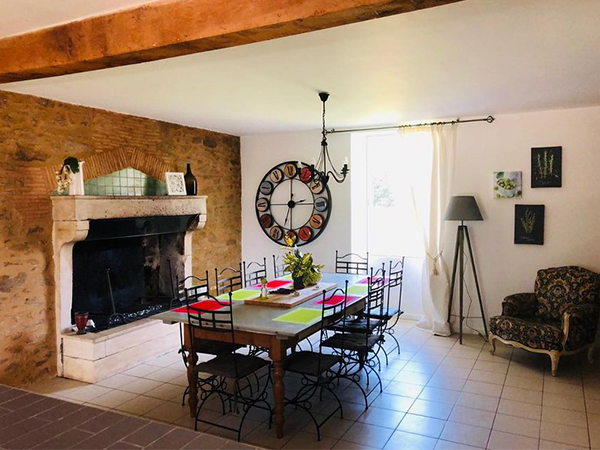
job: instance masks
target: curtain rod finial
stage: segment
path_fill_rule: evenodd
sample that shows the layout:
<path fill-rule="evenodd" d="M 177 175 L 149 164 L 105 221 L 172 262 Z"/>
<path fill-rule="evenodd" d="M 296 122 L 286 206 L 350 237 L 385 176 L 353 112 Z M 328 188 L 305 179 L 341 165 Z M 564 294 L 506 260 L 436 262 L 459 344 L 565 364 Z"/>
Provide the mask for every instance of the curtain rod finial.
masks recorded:
<path fill-rule="evenodd" d="M 486 119 L 486 120 L 488 123 L 492 123 L 495 119 L 493 116 L 489 115 Z"/>

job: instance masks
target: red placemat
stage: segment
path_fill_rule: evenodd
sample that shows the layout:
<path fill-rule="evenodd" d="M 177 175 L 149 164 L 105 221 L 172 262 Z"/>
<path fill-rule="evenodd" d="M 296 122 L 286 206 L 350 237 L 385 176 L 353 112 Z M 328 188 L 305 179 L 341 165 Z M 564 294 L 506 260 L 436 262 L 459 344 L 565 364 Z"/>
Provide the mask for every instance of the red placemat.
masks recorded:
<path fill-rule="evenodd" d="M 229 304 L 229 301 L 218 302 L 214 300 L 202 300 L 204 301 L 197 302 L 189 305 L 196 308 L 200 308 L 204 310 L 212 311 L 217 310 Z M 188 306 L 184 306 L 172 310 L 172 312 L 183 313 L 188 313 Z"/>
<path fill-rule="evenodd" d="M 330 306 L 339 304 L 343 302 L 344 300 L 344 295 L 340 294 L 336 294 L 326 300 L 326 305 Z M 347 302 L 348 304 L 353 302 L 360 298 L 361 297 L 353 296 L 348 296 L 347 298 Z M 319 305 L 323 304 L 323 299 L 319 300 L 313 304 L 319 304 Z"/>
<path fill-rule="evenodd" d="M 272 280 L 267 282 L 267 288 L 270 289 L 274 289 L 291 284 L 292 282 L 293 281 L 285 280 Z M 262 288 L 261 284 L 257 284 L 252 287 L 256 288 Z"/>

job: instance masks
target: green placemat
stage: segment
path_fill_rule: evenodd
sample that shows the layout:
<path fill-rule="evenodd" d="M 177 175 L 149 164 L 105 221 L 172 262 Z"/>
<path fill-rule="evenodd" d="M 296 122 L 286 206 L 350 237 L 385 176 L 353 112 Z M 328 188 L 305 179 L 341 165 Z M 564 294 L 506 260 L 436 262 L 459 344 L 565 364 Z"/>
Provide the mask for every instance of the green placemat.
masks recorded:
<path fill-rule="evenodd" d="M 293 280 L 293 279 L 291 274 L 286 275 L 281 277 L 276 278 L 279 280 Z"/>
<path fill-rule="evenodd" d="M 313 322 L 321 317 L 321 310 L 317 309 L 302 308 L 298 308 L 273 319 L 274 321 L 285 322 L 304 325 L 309 324 Z"/>
<path fill-rule="evenodd" d="M 348 294 L 357 294 L 364 295 L 368 293 L 368 285 L 355 284 L 355 285 L 350 286 L 348 289 Z"/>
<path fill-rule="evenodd" d="M 257 298 L 260 296 L 260 290 L 240 289 L 232 293 L 232 300 L 237 301 L 242 301 Z M 229 293 L 225 293 L 227 294 L 222 294 L 216 297 L 217 299 L 222 300 L 229 300 Z"/>

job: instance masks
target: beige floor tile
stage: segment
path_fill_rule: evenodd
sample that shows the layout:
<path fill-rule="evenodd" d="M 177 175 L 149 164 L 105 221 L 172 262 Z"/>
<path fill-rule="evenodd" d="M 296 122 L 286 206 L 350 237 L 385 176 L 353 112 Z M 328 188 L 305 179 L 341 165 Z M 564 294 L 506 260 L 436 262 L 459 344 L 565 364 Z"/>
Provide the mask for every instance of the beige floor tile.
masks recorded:
<path fill-rule="evenodd" d="M 548 406 L 542 406 L 542 422 L 546 422 L 555 423 L 579 427 L 587 428 L 588 422 L 585 413 Z"/>
<path fill-rule="evenodd" d="M 475 447 L 463 444 L 461 444 L 449 441 L 439 439 L 437 445 L 436 444 L 435 450 L 483 450 L 483 448 Z"/>
<path fill-rule="evenodd" d="M 143 364 L 150 365 L 161 367 L 168 367 L 172 366 L 175 362 L 174 358 L 170 355 L 162 355 L 155 358 L 148 360 Z M 180 358 L 179 356 L 178 361 L 181 365 L 183 365 L 183 361 L 181 357 Z"/>
<path fill-rule="evenodd" d="M 538 391 L 508 386 L 505 386 L 501 394 L 501 398 L 511 400 L 518 401 L 540 405 L 542 404 L 542 392 Z"/>
<path fill-rule="evenodd" d="M 481 351 L 482 350 L 463 346 L 455 346 L 448 352 L 447 356 L 467 358 L 473 359 L 477 359 Z"/>
<path fill-rule="evenodd" d="M 493 397 L 463 392 L 457 401 L 457 405 L 472 408 L 495 412 L 498 406 L 499 399 L 497 397 Z"/>
<path fill-rule="evenodd" d="M 506 374 L 508 370 L 508 364 L 495 362 L 490 362 L 478 360 L 474 366 L 474 369 L 484 371 L 503 374 Z"/>
<path fill-rule="evenodd" d="M 56 377 L 45 380 L 41 380 L 28 386 L 27 389 L 36 393 L 54 396 L 55 393 L 59 395 L 64 391 L 69 391 L 81 387 L 88 386 L 88 383 L 62 378 Z"/>
<path fill-rule="evenodd" d="M 435 438 L 439 437 L 447 421 L 411 414 L 406 414 L 397 429 L 397 430 L 426 436 Z"/>
<path fill-rule="evenodd" d="M 342 437 L 343 440 L 366 445 L 378 448 L 383 448 L 394 432 L 392 429 L 385 428 L 358 422 L 353 425 L 350 428 Z"/>
<path fill-rule="evenodd" d="M 542 439 L 539 443 L 539 450 L 588 450 L 588 447 L 580 447 L 567 444 L 548 441 Z"/>
<path fill-rule="evenodd" d="M 177 377 L 181 376 L 181 372 L 172 370 L 168 368 L 160 368 L 160 369 L 149 374 L 144 376 L 144 378 L 156 381 L 165 382 L 169 382 Z"/>
<path fill-rule="evenodd" d="M 330 449 L 337 443 L 337 439 L 331 438 L 326 436 L 322 436 L 320 441 L 317 441 L 316 436 L 313 434 L 302 432 L 298 432 L 281 448 L 285 450 L 295 450 Z"/>
<path fill-rule="evenodd" d="M 400 431 L 396 431 L 389 440 L 383 450 L 433 450 L 437 444 L 438 440 L 434 438 Z M 339 448 L 345 448 L 344 446 Z M 364 447 L 360 447 L 361 450 Z"/>
<path fill-rule="evenodd" d="M 585 404 L 586 404 L 586 408 L 588 413 L 596 414 L 600 414 L 600 400 L 590 399 L 586 399 Z"/>
<path fill-rule="evenodd" d="M 119 388 L 119 390 L 138 394 L 144 394 L 149 391 L 153 389 L 157 388 L 165 384 L 157 381 L 140 378 L 136 378 L 135 380 L 124 385 Z"/>
<path fill-rule="evenodd" d="M 545 440 L 587 447 L 589 444 L 588 432 L 586 429 L 553 423 L 543 422 L 541 427 L 540 438 Z"/>
<path fill-rule="evenodd" d="M 520 417 L 512 416 L 501 414 L 497 414 L 494 421 L 493 428 L 495 430 L 535 438 L 539 438 L 541 422 L 536 420 L 527 419 Z"/>
<path fill-rule="evenodd" d="M 539 439 L 511 434 L 495 430 L 493 430 L 491 434 L 487 448 L 491 450 L 505 450 L 509 449 L 514 450 L 534 450 L 538 448 Z"/>
<path fill-rule="evenodd" d="M 107 408 L 113 409 L 127 401 L 131 400 L 137 396 L 137 394 L 130 393 L 117 390 L 112 390 L 104 394 L 89 401 L 88 404 L 99 406 Z"/>
<path fill-rule="evenodd" d="M 469 369 L 472 369 L 477 359 L 467 358 L 461 358 L 457 357 L 447 356 L 441 364 L 442 366 L 457 367 Z"/>
<path fill-rule="evenodd" d="M 175 385 L 165 383 L 144 393 L 144 395 L 151 397 L 158 398 L 163 400 L 172 401 L 177 403 L 181 403 L 181 402 L 185 388 Z"/>
<path fill-rule="evenodd" d="M 476 381 L 468 380 L 465 384 L 463 388 L 463 392 L 465 392 L 495 397 L 499 397 L 502 393 L 503 386 L 495 384 Z"/>
<path fill-rule="evenodd" d="M 393 381 L 386 387 L 385 392 L 389 394 L 398 395 L 411 398 L 417 398 L 422 391 L 423 387 L 418 385 L 402 383 Z"/>
<path fill-rule="evenodd" d="M 339 440 L 338 440 L 336 444 L 332 447 L 332 450 L 372 450 L 375 448 L 368 446 L 359 444 L 347 441 Z"/>
<path fill-rule="evenodd" d="M 162 404 L 164 401 L 154 398 L 142 396 L 140 395 L 116 407 L 115 409 L 135 415 L 143 415 Z"/>
<path fill-rule="evenodd" d="M 435 354 L 427 353 L 423 351 L 419 351 L 411 358 L 410 362 L 424 363 L 428 364 L 437 365 L 441 364 L 445 357 L 444 355 Z"/>
<path fill-rule="evenodd" d="M 600 400 L 600 387 L 598 388 L 591 386 L 585 385 L 584 392 L 585 398 L 588 399 L 593 399 Z M 600 382 L 596 381 L 595 380 L 594 385 L 600 385 Z"/>
<path fill-rule="evenodd" d="M 555 394 L 544 393 L 542 403 L 545 406 L 549 406 L 583 412 L 587 409 L 583 398 L 577 397 L 567 396 Z M 588 404 L 588 411 L 589 409 L 589 402 Z M 600 408 L 600 402 L 599 405 Z"/>
<path fill-rule="evenodd" d="M 490 433 L 490 429 L 473 426 L 455 422 L 447 422 L 440 438 L 449 441 L 481 448 L 485 448 Z"/>
<path fill-rule="evenodd" d="M 95 384 L 97 385 L 105 387 L 112 389 L 118 389 L 128 383 L 133 381 L 138 378 L 121 374 L 116 374 Z"/>
<path fill-rule="evenodd" d="M 125 374 L 123 375 L 128 375 L 136 377 L 145 377 L 150 374 L 160 369 L 160 367 L 143 364 L 134 367 L 121 373 Z"/>
<path fill-rule="evenodd" d="M 189 407 L 174 403 L 170 402 L 162 402 L 156 407 L 150 410 L 143 415 L 144 417 L 157 420 L 168 423 L 173 423 L 180 419 L 184 416 L 189 416 Z"/>
<path fill-rule="evenodd" d="M 442 336 L 431 336 L 431 338 L 427 340 L 426 345 L 429 346 L 435 346 L 444 347 L 450 349 L 456 344 L 457 340 L 457 336 L 450 336 L 446 337 Z"/>
<path fill-rule="evenodd" d="M 356 421 L 387 428 L 395 429 L 401 421 L 406 413 L 403 412 L 393 411 L 386 409 L 372 406 L 364 412 Z"/>
<path fill-rule="evenodd" d="M 491 428 L 494 421 L 495 413 L 488 411 L 460 406 L 455 406 L 448 420 L 451 421 L 484 428 Z"/>
<path fill-rule="evenodd" d="M 464 386 L 466 380 L 461 378 L 447 377 L 443 375 L 434 375 L 426 386 L 431 387 L 435 387 L 445 389 L 460 391 Z"/>
<path fill-rule="evenodd" d="M 420 352 L 425 353 L 436 355 L 446 356 L 450 350 L 450 348 L 437 346 L 431 346 L 426 344 L 421 348 Z"/>
<path fill-rule="evenodd" d="M 496 373 L 485 371 L 473 369 L 467 379 L 471 380 L 489 383 L 503 385 L 506 377 L 506 375 L 501 373 Z"/>
<path fill-rule="evenodd" d="M 188 386 L 189 383 L 188 382 L 187 374 L 183 374 L 169 381 L 169 383 L 178 385 L 184 387 Z"/>
<path fill-rule="evenodd" d="M 541 411 L 542 407 L 539 405 L 503 399 L 501 399 L 498 408 L 497 412 L 500 413 L 535 420 L 541 420 Z"/>
<path fill-rule="evenodd" d="M 589 433 L 590 443 L 592 449 L 600 449 L 600 430 L 596 429 L 589 429 Z"/>
<path fill-rule="evenodd" d="M 564 383 L 550 383 L 544 382 L 544 386 L 543 389 L 544 393 L 549 393 L 553 394 L 566 395 L 570 396 L 583 397 L 584 393 L 582 385 L 576 385 Z"/>
<path fill-rule="evenodd" d="M 407 412 L 416 399 L 384 393 L 381 394 L 373 401 L 372 406 L 385 409 L 402 412 Z"/>
<path fill-rule="evenodd" d="M 599 430 L 600 432 L 600 415 L 596 414 L 588 413 L 587 416 L 587 426 L 588 426 L 590 430 Z"/>
<path fill-rule="evenodd" d="M 394 377 L 394 381 L 405 383 L 414 384 L 421 386 L 425 386 L 431 378 L 431 375 L 413 372 L 406 371 L 401 371 Z"/>
<path fill-rule="evenodd" d="M 58 393 L 61 397 L 79 402 L 89 402 L 94 399 L 111 391 L 111 389 L 96 385 L 90 384 L 84 386 L 62 391 Z"/>
<path fill-rule="evenodd" d="M 505 381 L 505 385 L 515 387 L 532 390 L 539 391 L 543 391 L 543 378 L 531 377 L 521 376 L 510 374 L 508 374 Z"/>
<path fill-rule="evenodd" d="M 429 400 L 432 401 L 452 404 L 452 405 L 456 403 L 461 394 L 461 391 L 444 389 L 440 388 L 430 387 L 425 387 L 419 396 L 419 399 Z"/>
<path fill-rule="evenodd" d="M 435 372 L 434 376 L 439 376 L 439 375 L 456 378 L 467 379 L 472 369 L 468 368 L 457 367 L 447 366 L 440 366 L 436 372 Z"/>
<path fill-rule="evenodd" d="M 402 371 L 417 372 L 415 373 L 433 374 L 437 370 L 438 364 L 423 363 L 419 362 L 413 362 L 412 360 L 406 364 L 402 370 Z"/>
<path fill-rule="evenodd" d="M 507 376 L 511 376 L 532 378 L 541 381 L 544 379 L 543 373 L 543 369 L 527 366 L 516 364 L 512 360 L 508 370 Z"/>
<path fill-rule="evenodd" d="M 409 412 L 409 413 L 438 419 L 447 420 L 453 408 L 452 404 L 429 401 L 427 400 L 417 399 L 413 404 Z"/>
<path fill-rule="evenodd" d="M 338 417 L 331 417 L 321 426 L 320 430 L 321 436 L 325 436 L 338 439 L 356 422 L 342 419 Z M 312 419 L 302 430 L 304 432 L 310 433 L 314 435 L 317 431 Z M 321 423 L 327 416 L 315 415 L 318 422 Z"/>

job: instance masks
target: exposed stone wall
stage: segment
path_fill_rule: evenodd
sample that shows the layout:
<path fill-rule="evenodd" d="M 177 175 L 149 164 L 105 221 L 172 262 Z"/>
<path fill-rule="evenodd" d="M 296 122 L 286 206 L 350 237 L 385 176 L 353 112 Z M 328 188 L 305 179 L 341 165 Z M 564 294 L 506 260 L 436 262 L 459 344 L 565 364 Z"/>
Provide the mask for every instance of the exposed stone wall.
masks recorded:
<path fill-rule="evenodd" d="M 241 257 L 241 237 L 240 146 L 239 137 L 132 116 L 72 105 L 40 98 L 0 91 L 0 383 L 19 385 L 56 374 L 56 364 L 53 269 L 50 261 L 52 250 L 50 193 L 55 187 L 53 173 L 67 155 L 90 160 L 90 171 L 97 175 L 119 166 L 114 160 L 120 155 L 127 161 L 140 161 L 136 165 L 142 166 L 150 161 L 159 161 L 155 168 L 139 167 L 140 170 L 162 173 L 167 167 L 172 171 L 185 171 L 185 163 L 190 162 L 199 184 L 199 194 L 208 196 L 208 220 L 205 228 L 194 234 L 194 273 L 237 264 Z"/>

